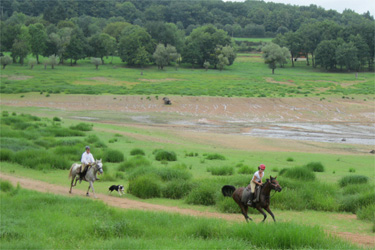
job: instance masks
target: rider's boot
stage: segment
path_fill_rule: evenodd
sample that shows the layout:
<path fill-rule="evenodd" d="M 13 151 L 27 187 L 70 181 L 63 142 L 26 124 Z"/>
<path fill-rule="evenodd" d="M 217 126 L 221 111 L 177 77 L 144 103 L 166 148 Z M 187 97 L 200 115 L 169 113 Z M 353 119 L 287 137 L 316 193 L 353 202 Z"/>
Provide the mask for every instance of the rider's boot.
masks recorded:
<path fill-rule="evenodd" d="M 253 199 L 254 193 L 250 193 L 250 197 L 247 203 L 248 206 L 252 206 L 253 204 Z"/>

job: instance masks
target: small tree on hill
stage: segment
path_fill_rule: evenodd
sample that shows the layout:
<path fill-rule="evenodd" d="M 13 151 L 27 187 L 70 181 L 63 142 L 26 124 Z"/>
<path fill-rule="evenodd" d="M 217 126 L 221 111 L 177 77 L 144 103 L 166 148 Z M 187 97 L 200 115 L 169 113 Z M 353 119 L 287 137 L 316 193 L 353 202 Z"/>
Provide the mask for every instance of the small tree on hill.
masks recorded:
<path fill-rule="evenodd" d="M 142 46 L 137 50 L 134 62 L 137 65 L 141 67 L 141 75 L 143 75 L 143 66 L 148 63 L 149 63 L 149 54 L 146 50 L 145 47 Z"/>
<path fill-rule="evenodd" d="M 272 74 L 274 74 L 274 70 L 277 68 L 277 64 L 284 65 L 290 57 L 290 53 L 287 53 L 288 49 L 284 47 L 282 48 L 278 45 L 274 43 L 270 43 L 268 44 L 262 48 L 263 56 L 265 63 L 269 65 L 269 66 L 272 70 Z"/>
<path fill-rule="evenodd" d="M 52 54 L 49 58 L 49 64 L 50 64 L 52 69 L 54 69 L 54 66 L 58 64 L 59 60 L 59 58 L 57 56 L 53 55 Z"/>
<path fill-rule="evenodd" d="M 91 58 L 91 63 L 92 63 L 96 66 L 96 70 L 98 70 L 98 68 L 101 64 L 102 66 L 102 62 L 101 58 L 93 58 L 95 57 Z"/>
<path fill-rule="evenodd" d="M 210 63 L 207 61 L 205 61 L 203 65 L 206 70 L 207 71 L 210 66 Z"/>
<path fill-rule="evenodd" d="M 0 57 L 0 63 L 3 67 L 4 70 L 6 66 L 12 63 L 12 59 L 8 56 L 4 56 Z"/>

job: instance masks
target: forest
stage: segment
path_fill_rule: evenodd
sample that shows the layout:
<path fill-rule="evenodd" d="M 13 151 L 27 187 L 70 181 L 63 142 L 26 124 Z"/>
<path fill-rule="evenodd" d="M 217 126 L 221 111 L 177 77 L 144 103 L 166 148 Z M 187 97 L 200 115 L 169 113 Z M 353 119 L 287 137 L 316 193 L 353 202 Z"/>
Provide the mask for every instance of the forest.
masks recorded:
<path fill-rule="evenodd" d="M 120 0 L 98 1 L 80 1 L 76 0 L 60 1 L 3 0 L 0 4 L 1 12 L 1 38 L 0 51 L 12 53 L 0 59 L 3 67 L 11 63 L 23 63 L 28 54 L 35 55 L 36 63 L 40 63 L 39 56 L 50 57 L 48 64 L 61 63 L 68 60 L 72 66 L 80 59 L 88 57 L 93 58 L 93 63 L 98 65 L 105 63 L 104 58 L 119 56 L 123 62 L 130 66 L 142 67 L 151 63 L 156 63 L 161 70 L 165 65 L 185 63 L 200 67 L 211 67 L 221 69 L 232 64 L 236 57 L 236 51 L 252 49 L 248 41 L 234 41 L 231 37 L 253 38 L 258 37 L 274 38 L 273 42 L 289 50 L 292 63 L 298 57 L 307 58 L 307 65 L 318 66 L 327 70 L 374 70 L 374 19 L 369 12 L 360 14 L 348 9 L 342 13 L 332 10 L 326 10 L 315 5 L 305 6 L 296 6 L 259 1 L 225 2 L 217 0 L 203 1 L 180 1 L 164 0 L 150 1 Z"/>

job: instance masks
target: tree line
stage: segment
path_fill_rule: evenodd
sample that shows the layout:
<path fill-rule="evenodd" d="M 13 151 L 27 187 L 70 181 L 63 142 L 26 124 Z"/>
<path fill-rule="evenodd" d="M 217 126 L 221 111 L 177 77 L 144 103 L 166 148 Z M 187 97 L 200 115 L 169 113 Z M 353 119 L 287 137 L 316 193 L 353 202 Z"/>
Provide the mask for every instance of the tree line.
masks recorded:
<path fill-rule="evenodd" d="M 295 59 L 302 56 L 306 58 L 307 65 L 310 65 L 310 60 L 313 67 L 319 66 L 327 70 L 336 70 L 337 68 L 354 71 L 364 70 L 367 68 L 370 70 L 374 70 L 375 28 L 374 22 L 370 22 L 364 19 L 359 19 L 345 26 L 341 26 L 332 21 L 323 21 L 303 24 L 298 30 L 294 32 L 290 31 L 284 34 L 277 35 L 273 42 L 281 46 L 287 47 L 291 53 L 291 60 L 293 68 Z"/>
<path fill-rule="evenodd" d="M 374 20 L 368 11 L 360 15 L 350 10 L 346 10 L 341 14 L 333 10 L 326 10 L 315 5 L 305 6 L 297 6 L 268 2 L 247 0 L 243 2 L 236 2 L 216 0 L 196 0 L 192 1 L 172 0 L 98 0 L 92 1 L 70 0 L 52 0 L 46 1 L 24 0 L 1 0 L 0 4 L 1 12 L 1 20 L 5 21 L 13 16 L 14 12 L 23 13 L 36 19 L 42 17 L 45 21 L 56 25 L 61 21 L 84 16 L 99 18 L 98 21 L 90 23 L 90 29 L 101 29 L 105 20 L 115 17 L 120 21 L 136 24 L 143 27 L 147 22 L 156 22 L 175 23 L 179 30 L 184 30 L 187 35 L 196 28 L 208 24 L 213 24 L 218 28 L 227 31 L 231 36 L 240 37 L 274 37 L 277 33 L 295 32 L 305 23 L 326 20 L 334 21 L 340 25 L 345 25 L 358 19 Z"/>
<path fill-rule="evenodd" d="M 58 63 L 69 61 L 70 65 L 76 64 L 78 60 L 89 57 L 93 58 L 92 61 L 97 67 L 108 59 L 112 61 L 113 56 L 119 56 L 123 62 L 130 66 L 142 67 L 147 64 L 155 62 L 161 70 L 165 66 L 173 63 L 177 65 L 183 62 L 199 67 L 209 64 L 213 68 L 222 70 L 224 66 L 233 64 L 236 57 L 231 38 L 224 30 L 218 29 L 213 25 L 206 25 L 196 28 L 187 36 L 174 23 L 152 22 L 146 23 L 144 27 L 120 21 L 109 22 L 100 30 L 94 29 L 89 25 L 96 18 L 84 17 L 60 21 L 57 25 L 44 22 L 28 23 L 29 17 L 21 13 L 13 13 L 12 17 L 1 23 L 1 51 L 11 51 L 11 59 L 3 58 L 1 62 L 4 67 L 11 62 L 23 64 L 26 57 L 31 53 L 36 59 L 35 63 L 40 64 L 39 56 L 50 57 L 48 62 L 52 67 Z"/>

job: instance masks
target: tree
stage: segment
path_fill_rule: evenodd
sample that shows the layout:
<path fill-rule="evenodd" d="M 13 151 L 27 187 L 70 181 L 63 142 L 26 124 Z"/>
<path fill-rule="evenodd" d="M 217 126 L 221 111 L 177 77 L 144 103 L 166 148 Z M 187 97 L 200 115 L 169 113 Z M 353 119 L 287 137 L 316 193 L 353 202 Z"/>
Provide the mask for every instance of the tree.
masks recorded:
<path fill-rule="evenodd" d="M 325 41 L 320 42 L 315 51 L 316 59 L 316 64 L 319 65 L 327 70 L 329 69 L 333 69 L 335 68 L 337 63 L 336 60 L 336 48 L 338 44 L 338 40 L 325 40 Z"/>
<path fill-rule="evenodd" d="M 365 64 L 371 60 L 370 55 L 370 50 L 368 46 L 365 41 L 360 34 L 355 35 L 357 36 L 352 35 L 349 37 L 349 41 L 352 43 L 353 43 L 357 50 L 357 55 L 359 64 L 359 68 L 364 68 Z"/>
<path fill-rule="evenodd" d="M 104 33 L 106 33 L 111 36 L 115 38 L 117 43 L 119 42 L 121 35 L 123 31 L 126 27 L 131 26 L 131 24 L 126 22 L 115 22 L 113 23 L 109 23 L 103 30 Z"/>
<path fill-rule="evenodd" d="M 98 70 L 98 68 L 101 64 L 102 66 L 102 62 L 101 58 L 96 58 L 92 57 L 91 59 L 91 63 L 95 65 L 96 66 L 96 70 Z"/>
<path fill-rule="evenodd" d="M 34 59 L 29 59 L 28 64 L 29 64 L 31 69 L 33 69 L 35 64 L 38 62 Z"/>
<path fill-rule="evenodd" d="M 49 64 L 50 64 L 52 69 L 54 69 L 54 66 L 58 64 L 59 60 L 59 58 L 57 56 L 53 55 L 52 54 L 49 58 Z"/>
<path fill-rule="evenodd" d="M 177 53 L 177 51 L 175 47 L 168 44 L 166 47 L 162 44 L 159 44 L 156 48 L 155 53 L 154 51 L 153 57 L 155 62 L 158 66 L 159 69 L 163 70 L 164 66 L 171 64 L 169 63 L 175 61 L 181 56 Z"/>
<path fill-rule="evenodd" d="M 302 50 L 301 46 L 302 40 L 299 33 L 295 32 L 287 32 L 282 36 L 278 35 L 274 40 L 275 44 L 276 43 L 280 46 L 284 46 L 288 48 L 291 54 L 292 67 L 294 67 L 294 60 Z"/>
<path fill-rule="evenodd" d="M 4 70 L 6 66 L 12 63 L 12 59 L 10 57 L 6 55 L 7 56 L 1 56 L 0 59 L 0 63 L 3 67 Z"/>
<path fill-rule="evenodd" d="M 13 61 L 14 61 L 18 58 L 19 58 L 19 62 L 22 66 L 23 64 L 25 59 L 29 53 L 29 43 L 28 45 L 27 41 L 19 40 L 15 40 L 11 50 L 11 56 L 13 57 Z"/>
<path fill-rule="evenodd" d="M 203 65 L 203 66 L 206 70 L 207 71 L 210 66 L 210 63 L 207 61 L 205 61 Z"/>
<path fill-rule="evenodd" d="M 105 56 L 109 57 L 109 54 L 114 53 L 113 51 L 115 44 L 115 39 L 109 35 L 105 33 L 100 33 L 102 34 L 97 34 L 91 37 L 89 41 L 90 47 L 91 45 L 91 50 L 92 50 L 90 54 L 91 56 L 101 58 L 102 62 L 103 65 L 104 63 L 104 58 Z"/>
<path fill-rule="evenodd" d="M 269 66 L 272 70 L 272 74 L 274 74 L 274 70 L 277 68 L 277 64 L 285 64 L 290 57 L 290 54 L 285 52 L 289 50 L 288 49 L 284 47 L 282 48 L 278 45 L 274 43 L 271 42 L 262 48 L 263 56 L 265 63 L 269 65 Z"/>
<path fill-rule="evenodd" d="M 222 54 L 221 53 L 218 57 L 218 61 L 217 65 L 220 71 L 223 71 L 221 70 L 225 67 L 223 66 L 229 65 L 229 61 L 227 57 L 226 57 Z"/>
<path fill-rule="evenodd" d="M 143 47 L 143 49 L 147 52 L 149 57 L 154 51 L 154 44 L 152 40 L 150 35 L 146 31 L 146 30 L 136 25 L 132 25 L 125 28 L 120 39 L 119 47 L 118 49 L 119 55 L 123 62 L 127 62 L 129 66 L 130 65 L 136 65 L 135 61 L 139 48 Z"/>
<path fill-rule="evenodd" d="M 169 44 L 177 48 L 178 51 L 182 51 L 181 50 L 183 46 L 184 33 L 182 30 L 178 30 L 177 26 L 176 25 L 172 23 L 154 22 L 147 22 L 145 26 L 148 32 L 151 36 L 157 43 L 161 43 L 165 45 L 166 47 L 168 43 Z"/>
<path fill-rule="evenodd" d="M 245 37 L 265 37 L 265 27 L 262 25 L 252 24 L 247 24 L 243 30 L 243 33 Z"/>
<path fill-rule="evenodd" d="M 37 23 L 35 24 L 31 24 L 29 27 L 30 41 L 30 45 L 31 51 L 36 58 L 37 64 L 39 64 L 39 55 L 42 54 L 46 47 L 47 36 L 45 28 L 41 23 Z"/>
<path fill-rule="evenodd" d="M 70 63 L 71 67 L 73 64 L 73 60 L 74 60 L 74 64 L 76 64 L 77 60 L 84 58 L 86 56 L 85 51 L 85 47 L 87 43 L 86 39 L 83 34 L 82 30 L 79 28 L 74 28 L 76 29 L 72 30 L 70 39 L 69 43 L 66 48 L 65 52 L 65 56 L 70 59 Z"/>
<path fill-rule="evenodd" d="M 353 43 L 349 42 L 350 43 L 344 43 L 337 46 L 335 53 L 337 63 L 341 68 L 341 70 L 343 66 L 345 66 L 347 71 L 354 70 L 358 70 L 360 63 L 357 56 L 357 49 Z"/>
<path fill-rule="evenodd" d="M 218 45 L 222 46 L 231 45 L 231 39 L 225 31 L 216 28 L 212 25 L 206 25 L 201 27 L 194 29 L 190 35 L 186 39 L 185 48 L 182 54 L 182 57 L 185 62 L 187 62 L 200 65 L 202 67 L 204 62 L 207 61 L 211 63 L 209 64 L 216 65 L 217 60 L 215 51 Z"/>
<path fill-rule="evenodd" d="M 137 49 L 137 50 L 134 61 L 134 64 L 140 66 L 141 68 L 141 75 L 143 75 L 143 68 L 145 64 L 149 63 L 150 54 L 149 54 L 145 48 L 145 47 L 142 46 Z"/>

